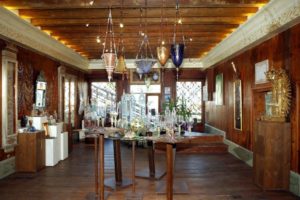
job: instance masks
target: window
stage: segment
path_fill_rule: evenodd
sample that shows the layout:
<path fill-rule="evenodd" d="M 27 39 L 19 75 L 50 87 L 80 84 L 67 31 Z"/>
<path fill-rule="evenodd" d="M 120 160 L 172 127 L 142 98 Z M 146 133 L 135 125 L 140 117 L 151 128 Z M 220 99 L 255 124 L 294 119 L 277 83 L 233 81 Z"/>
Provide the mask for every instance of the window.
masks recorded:
<path fill-rule="evenodd" d="M 189 81 L 181 82 L 181 81 L 176 83 L 176 95 L 177 99 L 184 99 L 188 108 L 191 109 L 192 113 L 192 118 L 196 118 L 198 122 L 201 122 L 202 110 L 202 92 L 201 94 L 202 87 L 202 83 L 199 81 Z"/>
<path fill-rule="evenodd" d="M 111 107 L 112 106 L 116 106 L 116 83 L 114 82 L 92 82 L 91 87 L 91 91 L 92 105 L 95 105 L 96 107 L 96 111 L 98 116 L 105 116 L 105 113 L 103 113 L 105 107 L 105 112 L 109 112 Z"/>
<path fill-rule="evenodd" d="M 136 108 L 135 108 L 137 117 L 138 116 L 142 116 L 149 112 L 152 108 L 152 110 L 154 109 L 155 114 L 158 114 L 159 112 L 159 95 L 161 91 L 161 86 L 156 84 L 153 84 L 148 87 L 145 85 L 130 85 L 130 93 L 135 97 L 136 103 Z"/>
<path fill-rule="evenodd" d="M 70 123 L 74 128 L 75 124 L 75 117 L 76 97 L 76 89 L 75 84 L 76 86 L 76 80 L 71 78 L 70 79 L 66 78 L 64 80 L 64 122 L 68 124 Z"/>

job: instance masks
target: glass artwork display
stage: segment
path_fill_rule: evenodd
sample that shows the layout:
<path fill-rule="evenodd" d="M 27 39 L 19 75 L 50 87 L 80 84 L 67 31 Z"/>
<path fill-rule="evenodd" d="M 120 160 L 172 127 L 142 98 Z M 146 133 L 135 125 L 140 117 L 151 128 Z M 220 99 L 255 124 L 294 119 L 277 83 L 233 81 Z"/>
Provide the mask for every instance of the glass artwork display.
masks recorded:
<path fill-rule="evenodd" d="M 235 81 L 234 82 L 234 128 L 238 130 L 242 130 L 242 89 L 241 80 L 237 80 Z"/>

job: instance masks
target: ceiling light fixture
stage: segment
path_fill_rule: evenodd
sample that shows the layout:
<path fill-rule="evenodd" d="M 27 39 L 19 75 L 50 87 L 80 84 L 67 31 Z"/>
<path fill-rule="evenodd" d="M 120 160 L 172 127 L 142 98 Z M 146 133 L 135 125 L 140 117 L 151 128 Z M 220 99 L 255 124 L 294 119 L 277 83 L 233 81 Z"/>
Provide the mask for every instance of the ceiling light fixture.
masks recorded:
<path fill-rule="evenodd" d="M 125 75 L 127 79 L 128 73 L 125 60 L 125 48 L 123 38 L 123 29 L 122 29 L 124 25 L 123 24 L 123 10 L 124 0 L 122 0 L 121 14 L 120 17 L 120 35 L 118 45 L 118 52 L 120 52 L 118 56 L 118 62 L 114 73 L 118 74 L 122 74 L 122 79 L 123 81 L 125 77 Z"/>
<path fill-rule="evenodd" d="M 177 25 L 178 19 L 182 19 L 180 18 L 179 7 L 179 0 L 176 0 L 176 17 L 174 25 L 173 42 L 173 43 L 171 46 L 171 55 L 172 61 L 176 68 L 177 74 L 176 76 L 178 81 L 179 74 L 178 76 L 178 74 L 180 65 L 181 65 L 183 61 L 185 44 L 185 40 L 182 29 L 182 23 L 181 23 L 177 26 L 180 26 L 181 30 L 182 38 L 182 43 L 180 43 L 176 42 Z"/>
<path fill-rule="evenodd" d="M 147 0 L 145 0 L 145 9 L 146 7 L 144 21 L 145 21 L 145 25 L 144 27 L 145 29 L 144 33 L 145 33 L 140 45 L 139 50 L 136 57 L 136 62 L 135 60 L 136 66 L 137 66 L 136 71 L 139 75 L 140 79 L 142 79 L 142 76 L 149 73 L 156 62 L 156 61 L 153 57 L 153 56 L 149 42 L 147 32 Z M 151 57 L 151 58 L 148 57 L 148 49 Z M 141 18 L 142 16 L 142 9 L 140 9 L 141 11 Z M 140 27 L 142 27 L 141 24 L 141 19 L 140 22 Z"/>
<path fill-rule="evenodd" d="M 117 55 L 115 42 L 113 28 L 113 22 L 112 18 L 111 7 L 109 9 L 109 14 L 107 22 L 107 26 L 106 33 L 105 37 L 102 57 L 104 61 L 105 66 L 108 76 L 109 83 L 111 81 L 113 72 L 116 64 L 116 57 Z M 108 47 L 106 46 L 107 42 L 108 39 Z"/>
<path fill-rule="evenodd" d="M 169 58 L 170 52 L 169 47 L 168 49 L 165 45 L 164 36 L 164 22 L 163 18 L 164 14 L 165 0 L 162 0 L 161 14 L 161 18 L 160 37 L 161 45 L 157 47 L 157 57 L 163 71 L 164 69 L 164 67 L 167 62 Z"/>
<path fill-rule="evenodd" d="M 89 2 L 89 6 L 90 4 L 91 6 L 94 4 L 94 0 L 92 0 Z"/>
<path fill-rule="evenodd" d="M 88 27 L 89 27 L 89 23 L 86 23 L 85 26 Z"/>
<path fill-rule="evenodd" d="M 101 41 L 100 37 L 98 36 L 97 35 L 96 42 L 98 43 L 102 42 Z"/>

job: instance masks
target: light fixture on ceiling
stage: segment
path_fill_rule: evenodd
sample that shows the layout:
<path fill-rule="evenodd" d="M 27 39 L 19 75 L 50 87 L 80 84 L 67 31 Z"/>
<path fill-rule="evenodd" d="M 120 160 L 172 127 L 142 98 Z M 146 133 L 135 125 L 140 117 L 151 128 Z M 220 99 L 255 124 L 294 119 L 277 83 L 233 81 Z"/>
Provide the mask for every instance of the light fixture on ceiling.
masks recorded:
<path fill-rule="evenodd" d="M 125 60 L 125 48 L 123 38 L 123 30 L 121 26 L 121 23 L 123 26 L 123 6 L 124 0 L 122 0 L 121 14 L 120 19 L 120 35 L 118 45 L 118 52 L 119 52 L 117 65 L 114 73 L 118 74 L 122 74 L 122 79 L 123 81 L 125 77 L 127 78 L 128 73 Z"/>
<path fill-rule="evenodd" d="M 89 27 L 89 23 L 86 23 L 85 26 L 88 27 Z"/>
<path fill-rule="evenodd" d="M 89 5 L 92 6 L 94 4 L 94 0 L 90 0 L 92 1 L 89 1 Z"/>
<path fill-rule="evenodd" d="M 185 44 L 185 40 L 182 29 L 182 23 L 179 23 L 180 16 L 179 9 L 179 0 L 176 0 L 176 16 L 174 26 L 173 40 L 173 44 L 171 44 L 171 55 L 172 61 L 176 68 L 177 74 L 176 76 L 178 81 L 178 76 L 179 68 L 183 61 Z M 176 42 L 176 40 L 177 26 L 180 26 L 182 37 L 182 43 L 180 43 Z M 177 24 L 178 21 L 178 25 Z"/>
<path fill-rule="evenodd" d="M 147 32 L 147 0 L 145 0 L 145 8 L 146 8 L 145 12 L 145 16 L 144 20 L 145 22 L 145 26 L 144 37 L 143 37 L 140 45 L 139 50 L 137 54 L 135 63 L 137 67 L 136 70 L 136 71 L 139 75 L 140 79 L 142 79 L 142 76 L 149 73 L 156 62 L 156 61 L 153 56 L 149 42 Z M 148 57 L 148 53 L 151 53 L 150 54 L 151 58 Z M 142 15 L 142 8 L 141 10 L 141 17 Z M 140 27 L 142 27 L 141 25 L 140 23 Z"/>
<path fill-rule="evenodd" d="M 96 37 L 96 42 L 99 43 L 101 42 L 101 40 L 99 36 Z"/>
<path fill-rule="evenodd" d="M 160 39 L 159 44 L 160 42 L 160 46 L 157 47 L 157 57 L 162 69 L 164 69 L 164 67 L 167 62 L 169 58 L 170 52 L 169 47 L 168 49 L 165 45 L 164 34 L 164 22 L 163 20 L 164 14 L 165 0 L 162 0 L 161 15 L 161 16 Z"/>
<path fill-rule="evenodd" d="M 117 55 L 115 42 L 113 28 L 113 22 L 112 17 L 111 8 L 109 8 L 109 14 L 107 22 L 107 26 L 105 38 L 104 43 L 103 52 L 102 57 L 104 61 L 106 71 L 107 71 L 108 76 L 108 80 L 111 81 L 114 69 L 115 69 Z M 108 43 L 107 41 L 108 39 Z"/>

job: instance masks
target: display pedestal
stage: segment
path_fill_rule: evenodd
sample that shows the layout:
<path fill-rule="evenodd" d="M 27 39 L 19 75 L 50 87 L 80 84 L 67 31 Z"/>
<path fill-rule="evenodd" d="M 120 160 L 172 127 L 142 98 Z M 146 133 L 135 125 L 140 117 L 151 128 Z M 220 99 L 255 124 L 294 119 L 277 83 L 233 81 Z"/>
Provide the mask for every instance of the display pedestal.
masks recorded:
<path fill-rule="evenodd" d="M 256 121 L 255 126 L 254 151 L 254 182 L 264 190 L 288 190 L 289 188 L 290 167 L 291 147 L 291 127 L 290 123 L 279 122 L 261 121 Z"/>

